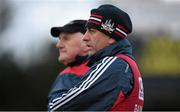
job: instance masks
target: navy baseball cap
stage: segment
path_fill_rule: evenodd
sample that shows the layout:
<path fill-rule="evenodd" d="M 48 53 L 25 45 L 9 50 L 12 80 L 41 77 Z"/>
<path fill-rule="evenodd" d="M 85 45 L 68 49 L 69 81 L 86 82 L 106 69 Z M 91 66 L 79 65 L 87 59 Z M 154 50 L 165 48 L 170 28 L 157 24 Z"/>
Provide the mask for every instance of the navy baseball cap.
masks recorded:
<path fill-rule="evenodd" d="M 62 32 L 69 33 L 73 33 L 80 32 L 84 34 L 86 31 L 86 30 L 85 26 L 87 21 L 85 20 L 75 20 L 71 21 L 63 26 L 61 27 L 52 27 L 51 30 L 51 35 L 54 37 L 59 37 L 60 33 Z"/>

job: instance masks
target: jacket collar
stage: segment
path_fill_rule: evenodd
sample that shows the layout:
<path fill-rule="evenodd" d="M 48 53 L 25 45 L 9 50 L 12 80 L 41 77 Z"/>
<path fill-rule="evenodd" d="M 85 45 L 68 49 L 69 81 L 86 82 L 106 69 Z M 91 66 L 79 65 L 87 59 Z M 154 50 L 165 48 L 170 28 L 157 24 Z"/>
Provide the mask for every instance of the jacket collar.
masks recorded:
<path fill-rule="evenodd" d="M 99 60 L 107 56 L 114 56 L 118 54 L 124 54 L 129 56 L 132 57 L 132 48 L 130 43 L 127 39 L 123 39 L 119 41 L 112 44 L 111 45 L 104 48 L 100 50 L 93 55 L 89 58 L 89 61 L 87 65 L 90 66 Z"/>
<path fill-rule="evenodd" d="M 73 66 L 77 66 L 85 62 L 86 61 L 87 61 L 88 56 L 76 56 L 76 57 L 75 61 L 72 62 L 68 64 L 68 66 L 73 67 Z"/>

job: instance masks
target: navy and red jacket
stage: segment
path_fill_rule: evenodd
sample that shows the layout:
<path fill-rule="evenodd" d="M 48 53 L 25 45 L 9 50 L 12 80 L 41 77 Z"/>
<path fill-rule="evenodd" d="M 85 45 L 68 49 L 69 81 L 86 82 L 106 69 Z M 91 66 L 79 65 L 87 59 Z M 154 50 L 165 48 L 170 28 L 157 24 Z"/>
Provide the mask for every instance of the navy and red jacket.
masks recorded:
<path fill-rule="evenodd" d="M 74 87 L 69 89 L 69 91 L 63 93 L 58 96 L 54 102 L 51 102 L 51 106 L 49 106 L 49 111 L 60 110 L 73 111 L 71 110 L 90 111 L 117 111 L 121 110 L 128 111 L 137 111 L 142 110 L 144 102 L 144 93 L 142 79 L 139 71 L 135 61 L 132 55 L 132 49 L 130 43 L 126 38 L 122 40 L 117 42 L 107 47 L 100 50 L 94 55 L 90 58 L 87 64 L 90 68 L 82 78 L 79 83 L 74 86 Z"/>
<path fill-rule="evenodd" d="M 69 64 L 68 67 L 61 72 L 60 73 L 56 78 L 56 79 L 53 84 L 49 93 L 48 98 L 48 109 L 50 109 L 52 102 L 56 101 L 59 96 L 63 95 L 63 93 L 67 92 L 76 85 L 78 84 L 78 83 L 89 69 L 89 68 L 90 67 L 86 66 L 87 62 L 87 58 L 86 56 L 82 57 L 78 56 L 75 61 Z"/>

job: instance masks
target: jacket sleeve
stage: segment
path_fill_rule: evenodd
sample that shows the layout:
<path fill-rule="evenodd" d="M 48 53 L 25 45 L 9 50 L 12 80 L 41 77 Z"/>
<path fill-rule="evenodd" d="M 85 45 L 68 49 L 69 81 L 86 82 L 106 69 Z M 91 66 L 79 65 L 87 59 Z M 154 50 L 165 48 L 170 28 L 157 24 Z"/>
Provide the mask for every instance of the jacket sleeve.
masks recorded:
<path fill-rule="evenodd" d="M 132 79 L 133 79 L 131 70 L 128 68 L 128 64 L 124 61 L 116 57 L 105 57 L 105 58 L 97 62 L 90 69 L 86 74 L 84 78 L 81 81 L 81 82 L 59 97 L 56 101 L 52 102 L 51 101 L 52 105 L 49 109 L 49 111 L 60 110 L 87 110 L 91 111 L 93 110 L 97 110 L 95 111 L 102 110 L 109 110 L 115 102 L 121 90 L 126 94 L 127 93 L 132 90 L 132 83 L 133 85 Z"/>
<path fill-rule="evenodd" d="M 57 98 L 67 92 L 72 88 L 74 87 L 74 85 L 78 84 L 78 82 L 83 78 L 75 75 L 76 74 L 62 73 L 64 74 L 59 74 L 53 84 L 51 88 L 51 91 L 49 92 L 48 99 L 48 110 L 51 106 L 53 101 L 54 102 L 56 99 L 57 101 Z"/>

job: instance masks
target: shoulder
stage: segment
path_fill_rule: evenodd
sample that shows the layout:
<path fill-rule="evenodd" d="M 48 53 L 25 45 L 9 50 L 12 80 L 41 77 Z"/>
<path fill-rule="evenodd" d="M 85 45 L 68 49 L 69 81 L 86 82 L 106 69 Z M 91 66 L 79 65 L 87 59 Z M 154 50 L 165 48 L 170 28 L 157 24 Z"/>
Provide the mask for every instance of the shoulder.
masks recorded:
<path fill-rule="evenodd" d="M 64 70 L 60 73 L 60 75 L 64 75 L 67 74 L 65 75 L 70 74 L 78 76 L 83 76 L 89 69 L 89 67 L 85 65 L 87 64 L 85 63 L 82 64 L 77 66 L 69 67 Z"/>
<path fill-rule="evenodd" d="M 102 76 L 99 78 L 99 82 L 103 83 L 103 85 L 106 85 L 107 88 L 109 86 L 111 89 L 113 85 L 118 88 L 117 90 L 119 93 L 119 90 L 123 90 L 126 96 L 126 94 L 131 91 L 133 84 L 133 75 L 130 67 L 128 63 L 122 59 L 114 56 L 109 57 L 109 56 L 100 60 L 93 65 L 90 70 L 89 74 L 95 74 Z"/>
<path fill-rule="evenodd" d="M 117 71 L 121 70 L 125 70 L 127 67 L 128 66 L 130 65 L 124 60 L 115 56 L 111 56 L 111 57 L 108 56 L 100 60 L 96 63 L 94 64 L 95 66 L 99 65 L 100 66 L 105 65 L 103 66 L 108 66 L 108 68 L 112 71 L 113 70 Z"/>
<path fill-rule="evenodd" d="M 129 75 L 132 76 L 132 72 L 130 68 L 128 63 L 125 61 L 123 59 L 112 56 L 110 57 L 108 56 L 104 58 L 93 64 L 93 66 L 91 66 L 91 68 L 89 72 L 92 73 L 90 72 L 95 73 L 95 72 L 102 73 L 103 73 L 103 77 L 109 77 L 109 76 L 113 78 L 117 78 L 115 79 L 122 77 L 122 75 L 126 77 L 129 77 Z"/>

